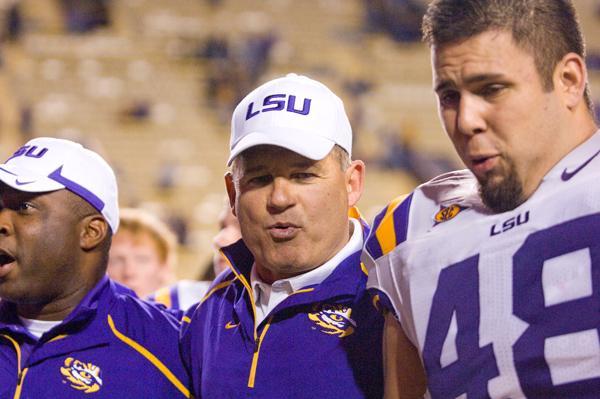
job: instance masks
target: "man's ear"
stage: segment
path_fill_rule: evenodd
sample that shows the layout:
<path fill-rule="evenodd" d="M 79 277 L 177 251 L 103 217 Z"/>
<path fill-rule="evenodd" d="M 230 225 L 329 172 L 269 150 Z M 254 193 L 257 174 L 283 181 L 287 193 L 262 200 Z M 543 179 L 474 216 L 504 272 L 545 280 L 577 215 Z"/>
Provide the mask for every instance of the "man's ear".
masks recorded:
<path fill-rule="evenodd" d="M 354 160 L 345 172 L 347 192 L 348 192 L 348 207 L 352 207 L 358 202 L 362 195 L 364 189 L 365 175 L 365 166 L 364 162 L 359 160 Z"/>
<path fill-rule="evenodd" d="M 231 209 L 233 214 L 237 217 L 235 206 L 236 193 L 235 184 L 233 180 L 233 177 L 231 172 L 227 172 L 224 177 L 227 192 Z"/>
<path fill-rule="evenodd" d="M 100 214 L 95 214 L 84 217 L 81 221 L 80 246 L 83 250 L 88 251 L 94 249 L 103 242 L 109 233 L 110 227 L 104 218 Z"/>
<path fill-rule="evenodd" d="M 575 53 L 568 53 L 559 61 L 555 69 L 554 80 L 555 90 L 557 90 L 562 97 L 564 103 L 568 109 L 573 110 L 579 105 L 585 102 L 584 97 L 587 81 L 587 71 L 585 63 L 581 56 Z"/>

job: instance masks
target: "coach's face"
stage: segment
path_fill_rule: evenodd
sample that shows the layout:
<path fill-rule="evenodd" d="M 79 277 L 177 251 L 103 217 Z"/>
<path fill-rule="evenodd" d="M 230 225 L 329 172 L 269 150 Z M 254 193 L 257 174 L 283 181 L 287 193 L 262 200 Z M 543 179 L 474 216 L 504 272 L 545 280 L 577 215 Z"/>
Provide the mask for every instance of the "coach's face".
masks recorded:
<path fill-rule="evenodd" d="M 64 189 L 47 193 L 29 193 L 18 191 L 0 183 L 0 297 L 20 305 L 43 305 L 55 301 L 66 300 L 81 288 L 81 276 L 77 267 L 78 263 L 77 255 L 79 246 L 78 218 L 70 205 L 75 195 Z"/>
<path fill-rule="evenodd" d="M 229 195 L 240 224 L 243 239 L 255 258 L 257 268 L 261 278 L 268 282 L 301 274 L 320 266 L 336 254 L 348 242 L 350 232 L 348 216 L 348 209 L 358 201 L 362 192 L 364 165 L 359 161 L 355 161 L 343 171 L 337 152 L 333 150 L 324 160 L 314 161 L 288 150 L 273 146 L 257 146 L 244 151 L 238 166 L 234 166 L 233 175 L 227 174 L 226 181 Z"/>
<path fill-rule="evenodd" d="M 514 44 L 511 33 L 505 31 L 491 30 L 463 41 L 432 48 L 432 59 L 435 90 L 438 98 L 439 112 L 445 129 L 466 166 L 473 172 L 479 181 L 484 202 L 494 211 L 504 211 L 515 208 L 535 191 L 546 173 L 565 153 L 564 135 L 560 134 L 561 125 L 559 117 L 563 111 L 560 96 L 555 89 L 548 91 L 544 89 L 532 55 Z M 555 87 L 558 79 L 555 72 Z"/>

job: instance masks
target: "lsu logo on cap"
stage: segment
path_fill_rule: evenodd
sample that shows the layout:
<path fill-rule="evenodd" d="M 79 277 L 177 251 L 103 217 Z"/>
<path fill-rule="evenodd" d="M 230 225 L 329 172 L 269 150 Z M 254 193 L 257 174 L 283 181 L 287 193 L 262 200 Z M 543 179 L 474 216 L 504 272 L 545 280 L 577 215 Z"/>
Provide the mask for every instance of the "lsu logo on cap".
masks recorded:
<path fill-rule="evenodd" d="M 264 98 L 261 109 L 254 110 L 254 102 L 251 102 L 248 106 L 246 113 L 246 120 L 248 120 L 262 112 L 279 111 L 285 111 L 304 115 L 308 115 L 310 111 L 312 99 L 308 98 L 304 98 L 301 110 L 296 107 L 296 102 L 297 98 L 295 95 L 279 94 L 273 94 Z"/>
<path fill-rule="evenodd" d="M 356 322 L 351 317 L 352 309 L 344 305 L 338 304 L 316 304 L 313 308 L 314 312 L 308 314 L 309 319 L 322 328 L 321 331 L 327 334 L 333 335 L 337 335 L 341 338 L 346 337 L 352 334 L 356 327 Z"/>
<path fill-rule="evenodd" d="M 13 155 L 6 160 L 5 163 L 12 159 L 16 157 L 23 156 L 34 158 L 41 158 L 48 150 L 48 148 L 44 148 L 38 149 L 38 147 L 34 145 L 32 146 L 30 145 L 26 145 L 21 147 L 13 153 Z"/>
<path fill-rule="evenodd" d="M 102 385 L 102 380 L 100 377 L 100 368 L 90 363 L 85 363 L 71 357 L 65 358 L 64 367 L 59 368 L 61 373 L 69 382 L 71 387 L 87 394 L 99 391 Z"/>
<path fill-rule="evenodd" d="M 460 212 L 466 208 L 456 204 L 453 204 L 445 207 L 441 207 L 434 217 L 435 224 L 433 225 L 435 226 L 439 224 L 452 219 L 457 216 Z"/>

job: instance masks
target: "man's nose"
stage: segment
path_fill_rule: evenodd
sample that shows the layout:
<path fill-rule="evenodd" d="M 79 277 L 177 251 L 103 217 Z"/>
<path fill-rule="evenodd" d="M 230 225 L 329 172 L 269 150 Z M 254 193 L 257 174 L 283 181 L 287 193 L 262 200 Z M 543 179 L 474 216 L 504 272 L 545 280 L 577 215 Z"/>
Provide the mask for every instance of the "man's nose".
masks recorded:
<path fill-rule="evenodd" d="M 293 184 L 290 180 L 284 177 L 275 177 L 271 185 L 271 190 L 268 197 L 267 206 L 271 212 L 281 212 L 294 205 Z"/>
<path fill-rule="evenodd" d="M 487 123 L 485 117 L 485 104 L 477 96 L 466 93 L 468 94 L 461 95 L 459 102 L 457 113 L 457 131 L 462 134 L 470 136 L 486 131 L 487 127 Z"/>

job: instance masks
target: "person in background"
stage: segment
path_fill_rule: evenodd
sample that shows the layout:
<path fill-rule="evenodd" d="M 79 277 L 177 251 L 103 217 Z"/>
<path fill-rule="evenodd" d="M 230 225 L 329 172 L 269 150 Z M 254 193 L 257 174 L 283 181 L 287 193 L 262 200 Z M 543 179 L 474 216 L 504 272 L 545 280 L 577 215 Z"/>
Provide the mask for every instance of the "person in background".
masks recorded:
<path fill-rule="evenodd" d="M 95 398 L 116 398 L 125 395 L 132 398 L 189 398 L 188 379 L 178 354 L 178 321 L 159 308 L 136 298 L 130 290 L 112 281 L 105 275 L 112 236 L 119 228 L 118 188 L 113 170 L 99 155 L 72 141 L 52 138 L 35 138 L 20 148 L 0 167 L 0 325 L 0 398 L 71 398 L 89 395 Z"/>
<path fill-rule="evenodd" d="M 123 208 L 120 213 L 120 230 L 113 238 L 107 272 L 110 278 L 132 289 L 140 298 L 144 298 L 164 286 L 170 285 L 176 281 L 175 269 L 177 262 L 177 242 L 174 234 L 165 223 L 153 214 L 143 209 L 131 208 Z"/>
<path fill-rule="evenodd" d="M 241 239 L 241 232 L 239 223 L 232 211 L 228 199 L 224 204 L 223 208 L 220 213 L 218 219 L 219 225 L 219 229 L 213 240 L 213 245 L 214 253 L 212 263 L 214 274 L 215 277 L 228 268 L 228 262 L 226 257 L 221 251 L 222 248 L 232 244 Z"/>
<path fill-rule="evenodd" d="M 361 160 L 351 160 L 352 131 L 341 99 L 324 85 L 307 77 L 291 74 L 266 83 L 248 94 L 235 109 L 232 121 L 229 164 L 231 168 L 225 179 L 231 207 L 239 222 L 243 239 L 222 249 L 231 267 L 219 275 L 198 307 L 182 319 L 181 353 L 192 381 L 192 392 L 197 397 L 315 398 L 320 397 L 377 398 L 382 396 L 382 338 L 383 318 L 373 305 L 365 287 L 367 277 L 360 261 L 360 251 L 368 229 L 352 211 L 363 191 L 365 166 Z"/>
<path fill-rule="evenodd" d="M 160 303 L 170 309 L 179 310 L 185 310 L 200 300 L 208 288 L 210 282 L 187 280 L 177 281 L 176 275 L 177 257 L 177 242 L 176 237 L 169 227 L 156 216 L 147 210 L 136 208 L 123 208 L 120 214 L 120 230 L 113 238 L 107 272 L 110 278 L 132 289 L 139 297 Z"/>

